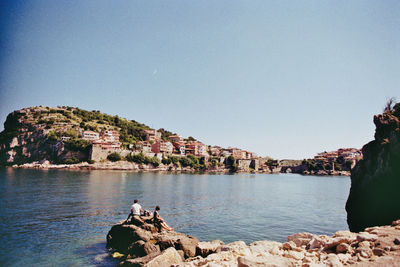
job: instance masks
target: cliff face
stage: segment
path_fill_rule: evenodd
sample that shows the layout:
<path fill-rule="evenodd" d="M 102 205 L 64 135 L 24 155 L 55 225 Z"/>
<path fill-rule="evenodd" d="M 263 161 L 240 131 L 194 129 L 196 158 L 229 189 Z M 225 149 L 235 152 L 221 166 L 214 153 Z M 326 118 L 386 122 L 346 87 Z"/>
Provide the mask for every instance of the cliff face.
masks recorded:
<path fill-rule="evenodd" d="M 86 111 L 78 108 L 68 107 L 61 107 L 53 108 L 40 106 L 17 110 L 9 114 L 4 124 L 4 131 L 0 132 L 0 165 L 7 164 L 19 164 L 47 160 L 54 163 L 62 163 L 69 159 L 75 159 L 78 161 L 83 161 L 87 160 L 89 156 L 90 144 L 87 140 L 83 140 L 81 135 L 84 130 L 93 130 L 97 131 L 110 128 L 118 130 L 121 135 L 121 141 L 129 144 L 133 140 L 141 138 L 141 130 L 149 128 L 145 125 L 124 119 L 117 116 L 112 116 L 95 111 Z M 62 137 L 69 138 L 63 142 L 59 142 Z"/>
<path fill-rule="evenodd" d="M 53 152 L 53 143 L 47 142 L 46 136 L 49 130 L 42 127 L 38 127 L 23 118 L 26 117 L 27 111 L 25 110 L 18 110 L 9 114 L 4 124 L 4 131 L 0 133 L 0 163 L 19 163 L 45 159 L 46 157 L 50 157 Z"/>
<path fill-rule="evenodd" d="M 399 127 L 400 123 L 400 105 L 396 104 L 394 107 L 387 110 L 382 114 L 374 116 L 374 123 L 376 126 L 375 139 L 362 148 L 363 158 L 351 171 L 351 187 L 349 196 L 346 204 L 347 218 L 348 224 L 351 231 L 361 231 L 367 227 L 379 225 L 385 225 L 389 224 L 394 220 L 400 217 L 400 200 L 399 196 L 400 184 L 400 131 Z"/>

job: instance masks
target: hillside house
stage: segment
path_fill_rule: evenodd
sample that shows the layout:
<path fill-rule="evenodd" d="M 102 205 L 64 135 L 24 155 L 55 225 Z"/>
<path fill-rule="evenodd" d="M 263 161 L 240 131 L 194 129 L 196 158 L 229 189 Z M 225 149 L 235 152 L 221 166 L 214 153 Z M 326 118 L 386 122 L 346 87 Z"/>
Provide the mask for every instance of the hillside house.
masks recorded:
<path fill-rule="evenodd" d="M 352 160 L 359 159 L 362 155 L 361 151 L 357 149 L 353 148 L 342 148 L 338 150 L 338 155 L 343 157 L 346 160 Z"/>
<path fill-rule="evenodd" d="M 121 143 L 119 142 L 111 142 L 99 139 L 92 142 L 92 146 L 96 146 L 102 149 L 103 150 L 117 150 L 121 149 Z"/>
<path fill-rule="evenodd" d="M 92 131 L 90 131 L 86 130 L 88 131 L 83 131 L 82 135 L 82 139 L 92 141 L 100 139 L 100 137 L 99 133 Z"/>
<path fill-rule="evenodd" d="M 152 152 L 157 154 L 159 153 L 168 154 L 172 154 L 173 150 L 173 146 L 171 142 L 165 142 L 161 140 L 154 141 L 156 142 L 152 144 L 152 148 L 151 150 Z"/>
<path fill-rule="evenodd" d="M 71 139 L 72 138 L 67 136 L 63 136 L 59 139 L 62 141 L 67 141 Z"/>
<path fill-rule="evenodd" d="M 183 140 L 182 136 L 178 135 L 172 135 L 167 138 L 173 143 L 175 143 L 182 142 Z"/>
<path fill-rule="evenodd" d="M 229 147 L 229 148 L 225 150 L 228 151 L 230 154 L 231 155 L 237 159 L 246 159 L 246 151 L 240 150 L 242 149 L 234 148 Z"/>
<path fill-rule="evenodd" d="M 146 141 L 139 141 L 135 143 L 135 150 L 137 151 L 145 154 L 152 153 L 152 144 L 150 142 Z"/>
<path fill-rule="evenodd" d="M 100 138 L 107 142 L 119 142 L 119 135 L 118 131 L 114 130 L 102 130 L 100 134 Z"/>
<path fill-rule="evenodd" d="M 96 161 L 98 161 L 106 159 L 109 154 L 115 152 L 121 154 L 122 150 L 121 149 L 121 144 L 119 141 L 113 142 L 107 141 L 100 139 L 92 141 L 92 146 L 90 152 L 90 159 Z"/>
<path fill-rule="evenodd" d="M 213 156 L 220 156 L 222 152 L 222 148 L 218 146 L 211 146 L 209 149 L 210 154 Z"/>
<path fill-rule="evenodd" d="M 186 147 L 184 142 L 174 142 L 172 143 L 174 147 L 176 152 L 181 155 L 185 155 L 186 151 L 185 147 L 186 149 Z"/>
<path fill-rule="evenodd" d="M 257 159 L 258 157 L 256 153 L 252 152 L 250 152 L 246 151 L 246 159 Z"/>
<path fill-rule="evenodd" d="M 155 141 L 159 139 L 161 139 L 161 132 L 159 132 L 155 130 L 143 130 L 143 133 L 145 137 L 146 142 L 147 141 Z"/>
<path fill-rule="evenodd" d="M 185 149 L 185 153 L 187 154 L 191 154 L 195 156 L 202 157 L 208 156 L 206 144 L 205 146 L 203 143 L 196 141 L 194 142 L 190 142 L 186 144 Z"/>

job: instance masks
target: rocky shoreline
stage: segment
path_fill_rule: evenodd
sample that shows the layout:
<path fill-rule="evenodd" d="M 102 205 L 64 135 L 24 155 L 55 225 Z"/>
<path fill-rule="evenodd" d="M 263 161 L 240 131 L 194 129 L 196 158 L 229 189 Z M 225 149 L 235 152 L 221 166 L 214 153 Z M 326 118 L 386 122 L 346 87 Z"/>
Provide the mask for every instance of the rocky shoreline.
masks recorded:
<path fill-rule="evenodd" d="M 120 170 L 136 172 L 163 172 L 174 173 L 178 172 L 187 173 L 201 173 L 224 174 L 231 173 L 230 169 L 224 168 L 219 168 L 200 170 L 189 167 L 179 167 L 161 164 L 160 166 L 156 167 L 144 164 L 138 164 L 126 161 L 112 162 L 108 161 L 98 162 L 91 164 L 84 162 L 76 164 L 52 164 L 47 161 L 39 162 L 28 163 L 17 165 L 19 164 L 12 165 L 13 168 L 34 169 L 42 169 L 46 170 L 51 169 L 74 170 Z M 296 173 L 304 175 L 327 176 L 350 176 L 350 172 L 344 171 L 333 171 L 303 172 L 283 172 L 279 170 L 265 171 L 257 171 L 254 170 L 250 171 L 237 171 L 237 173 L 263 173 L 268 174 L 291 173 Z"/>
<path fill-rule="evenodd" d="M 364 232 L 355 233 L 348 231 L 338 231 L 333 236 L 319 235 L 304 232 L 292 235 L 287 238 L 287 242 L 282 243 L 273 241 L 257 241 L 247 245 L 242 240 L 226 244 L 219 240 L 207 242 L 201 242 L 195 237 L 176 232 L 166 232 L 158 233 L 154 226 L 148 222 L 142 225 L 128 224 L 122 221 L 112 227 L 107 236 L 107 247 L 113 256 L 121 260 L 119 266 L 145 266 L 149 267 L 162 266 L 179 266 L 183 267 L 212 266 L 237 266 L 241 267 L 258 266 L 400 266 L 400 220 L 396 220 L 391 225 L 367 228 Z"/>

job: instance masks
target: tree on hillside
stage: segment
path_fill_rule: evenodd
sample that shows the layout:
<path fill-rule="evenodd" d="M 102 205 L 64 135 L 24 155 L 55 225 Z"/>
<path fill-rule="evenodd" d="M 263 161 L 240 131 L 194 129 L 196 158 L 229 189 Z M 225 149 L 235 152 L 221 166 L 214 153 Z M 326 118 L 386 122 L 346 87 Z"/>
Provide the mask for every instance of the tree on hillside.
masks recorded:
<path fill-rule="evenodd" d="M 120 154 L 116 152 L 114 152 L 112 153 L 107 156 L 107 159 L 113 162 L 120 161 L 122 158 Z"/>
<path fill-rule="evenodd" d="M 237 165 L 236 158 L 232 155 L 230 155 L 226 160 L 227 165 L 230 167 L 230 171 L 232 172 L 236 172 L 237 170 Z"/>

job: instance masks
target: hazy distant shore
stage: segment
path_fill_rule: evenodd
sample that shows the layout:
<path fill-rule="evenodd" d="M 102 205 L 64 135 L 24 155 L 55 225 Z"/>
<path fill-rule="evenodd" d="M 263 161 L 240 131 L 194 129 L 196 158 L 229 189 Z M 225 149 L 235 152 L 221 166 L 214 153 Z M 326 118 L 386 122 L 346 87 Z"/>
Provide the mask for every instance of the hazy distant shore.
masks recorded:
<path fill-rule="evenodd" d="M 209 169 L 201 170 L 188 167 L 181 167 L 162 165 L 156 167 L 150 166 L 152 165 L 138 164 L 124 161 L 116 162 L 111 162 L 107 161 L 90 164 L 86 162 L 75 164 L 52 164 L 47 161 L 42 163 L 38 162 L 19 164 L 21 165 L 16 164 L 11 166 L 12 168 L 35 169 L 41 169 L 46 170 L 50 169 L 73 170 L 119 170 L 135 172 L 151 172 L 174 173 L 200 173 L 223 174 L 227 174 L 232 173 L 229 169 L 225 168 Z M 350 176 L 350 172 L 346 171 L 320 171 L 316 172 L 307 172 L 303 173 L 293 172 L 294 173 L 305 175 L 330 176 Z M 253 170 L 251 171 L 238 171 L 238 173 L 261 173 L 270 174 L 291 173 L 289 172 L 282 172 L 278 170 L 266 171 L 257 171 Z"/>

